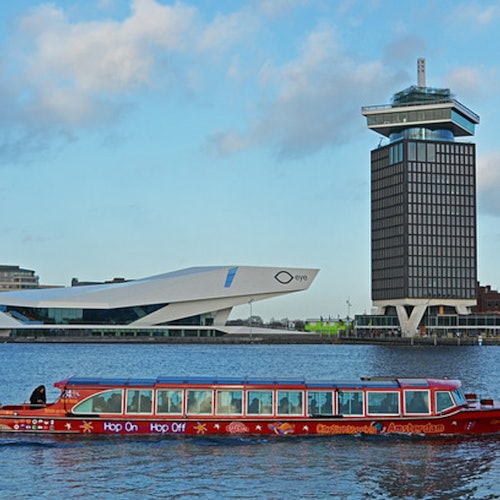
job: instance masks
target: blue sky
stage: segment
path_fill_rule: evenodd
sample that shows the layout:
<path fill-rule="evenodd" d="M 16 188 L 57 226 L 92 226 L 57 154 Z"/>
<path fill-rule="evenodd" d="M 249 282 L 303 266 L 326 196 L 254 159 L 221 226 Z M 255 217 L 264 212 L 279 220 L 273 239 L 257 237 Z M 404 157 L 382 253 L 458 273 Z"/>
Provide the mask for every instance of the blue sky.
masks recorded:
<path fill-rule="evenodd" d="M 254 313 L 268 319 L 347 315 L 349 297 L 352 313 L 370 312 L 369 153 L 379 142 L 379 136 L 368 130 L 360 112 L 362 105 L 387 104 L 394 93 L 416 83 L 416 58 L 427 58 L 427 86 L 451 88 L 457 99 L 482 117 L 474 139 L 478 152 L 478 232 L 479 280 L 499 288 L 500 207 L 499 82 L 500 4 L 496 2 L 357 0 L 258 0 L 251 2 L 214 0 L 174 2 L 159 0 L 86 0 L 42 1 L 3 2 L 0 23 L 0 225 L 2 239 L 0 263 L 35 269 L 43 284 L 69 285 L 72 277 L 87 280 L 138 278 L 192 266 L 237 265 L 313 267 L 321 270 L 309 291 L 252 305 Z M 250 312 L 242 307 L 232 317 L 247 317 Z"/>

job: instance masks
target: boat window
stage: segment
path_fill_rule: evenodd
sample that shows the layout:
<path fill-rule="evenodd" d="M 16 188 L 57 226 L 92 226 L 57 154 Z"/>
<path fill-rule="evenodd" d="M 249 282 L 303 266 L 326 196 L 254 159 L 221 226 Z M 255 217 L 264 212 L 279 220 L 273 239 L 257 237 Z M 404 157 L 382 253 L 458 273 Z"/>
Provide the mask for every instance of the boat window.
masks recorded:
<path fill-rule="evenodd" d="M 450 393 L 449 392 L 441 391 L 437 391 L 435 396 L 436 398 L 436 412 L 441 412 L 445 410 L 454 406 L 453 400 Z"/>
<path fill-rule="evenodd" d="M 406 413 L 421 414 L 427 414 L 430 412 L 429 405 L 429 395 L 428 391 L 416 390 L 404 390 L 405 411 Z"/>
<path fill-rule="evenodd" d="M 399 392 L 387 392 L 383 391 L 371 392 L 369 391 L 367 394 L 368 414 L 399 414 Z"/>
<path fill-rule="evenodd" d="M 98 414 L 103 413 L 122 413 L 122 390 L 107 390 L 94 395 L 77 404 L 73 409 L 73 413 L 83 414 L 96 413 Z"/>
<path fill-rule="evenodd" d="M 247 414 L 254 415 L 268 415 L 272 414 L 273 402 L 273 391 L 247 391 Z"/>
<path fill-rule="evenodd" d="M 308 415 L 333 415 L 332 400 L 332 393 L 329 391 L 308 391 Z"/>
<path fill-rule="evenodd" d="M 339 415 L 363 415 L 363 393 L 359 391 L 338 391 L 338 411 Z"/>
<path fill-rule="evenodd" d="M 127 389 L 127 413 L 152 413 L 152 390 L 144 389 Z"/>
<path fill-rule="evenodd" d="M 210 390 L 187 390 L 187 414 L 211 414 L 212 410 L 213 392 Z"/>
<path fill-rule="evenodd" d="M 163 390 L 157 390 L 157 414 L 181 414 L 183 406 L 183 392 L 181 389 Z"/>
<path fill-rule="evenodd" d="M 242 404 L 243 394 L 241 390 L 217 390 L 217 400 L 216 413 L 221 415 L 232 414 L 242 414 Z"/>
<path fill-rule="evenodd" d="M 459 388 L 452 391 L 453 396 L 457 405 L 461 406 L 467 404 L 467 401 L 464 393 L 462 389 L 460 388 Z"/>
<path fill-rule="evenodd" d="M 278 410 L 277 413 L 283 415 L 301 415 L 303 412 L 302 395 L 302 391 L 277 391 Z"/>

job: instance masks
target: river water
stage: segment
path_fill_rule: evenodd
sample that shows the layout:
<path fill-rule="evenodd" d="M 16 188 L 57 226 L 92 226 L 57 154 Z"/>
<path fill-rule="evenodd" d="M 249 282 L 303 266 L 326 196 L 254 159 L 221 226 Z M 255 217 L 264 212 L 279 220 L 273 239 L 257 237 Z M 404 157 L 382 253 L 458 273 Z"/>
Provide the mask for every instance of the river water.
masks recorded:
<path fill-rule="evenodd" d="M 257 438 L 247 437 L 220 438 L 159 436 L 149 437 L 49 437 L 0 435 L 0 498 L 75 498 L 269 499 L 500 499 L 500 437 L 439 438 L 371 436 Z M 204 375 L 227 376 L 261 375 L 298 376 L 309 378 L 358 378 L 362 376 L 436 376 L 462 379 L 465 391 L 500 400 L 500 346 L 450 347 L 425 347 L 325 345 L 220 345 L 22 344 L 0 344 L 0 400 L 5 404 L 26 401 L 35 385 L 47 384 L 49 401 L 59 395 L 51 383 L 72 376 L 155 377 L 159 375 Z"/>

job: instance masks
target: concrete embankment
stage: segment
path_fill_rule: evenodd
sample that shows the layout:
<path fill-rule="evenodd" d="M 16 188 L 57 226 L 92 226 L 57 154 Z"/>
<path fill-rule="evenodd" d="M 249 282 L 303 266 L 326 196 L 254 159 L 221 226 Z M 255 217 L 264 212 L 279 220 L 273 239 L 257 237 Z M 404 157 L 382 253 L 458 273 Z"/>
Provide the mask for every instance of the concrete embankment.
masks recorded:
<path fill-rule="evenodd" d="M 478 339 L 474 337 L 415 337 L 411 338 L 391 337 L 344 337 L 296 333 L 277 333 L 275 334 L 256 335 L 248 334 L 230 334 L 218 337 L 150 337 L 146 336 L 128 337 L 110 337 L 70 336 L 4 337 L 0 338 L 0 342 L 9 343 L 78 343 L 101 344 L 112 343 L 119 344 L 126 343 L 137 344 L 141 343 L 146 344 L 248 344 L 358 344 L 416 346 L 478 346 Z M 500 345 L 500 337 L 483 337 L 482 346 Z"/>

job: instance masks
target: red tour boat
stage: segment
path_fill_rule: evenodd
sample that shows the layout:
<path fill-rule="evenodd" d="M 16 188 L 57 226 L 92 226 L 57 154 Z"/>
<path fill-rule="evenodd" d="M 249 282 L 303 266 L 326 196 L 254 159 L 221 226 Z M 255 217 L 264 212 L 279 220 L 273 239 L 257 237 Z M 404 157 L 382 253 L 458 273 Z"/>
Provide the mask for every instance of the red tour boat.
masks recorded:
<path fill-rule="evenodd" d="M 62 391 L 57 401 L 45 405 L 29 404 L 0 406 L 0 432 L 48 434 L 108 434 L 135 435 L 139 434 L 204 435 L 319 435 L 364 434 L 474 435 L 500 433 L 500 403 L 489 399 L 478 399 L 474 394 L 464 394 L 459 380 L 420 378 L 364 378 L 353 381 L 317 381 L 263 378 L 229 378 L 161 377 L 154 379 L 117 379 L 72 377 L 53 384 Z"/>

